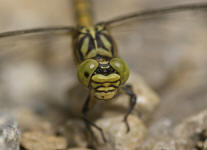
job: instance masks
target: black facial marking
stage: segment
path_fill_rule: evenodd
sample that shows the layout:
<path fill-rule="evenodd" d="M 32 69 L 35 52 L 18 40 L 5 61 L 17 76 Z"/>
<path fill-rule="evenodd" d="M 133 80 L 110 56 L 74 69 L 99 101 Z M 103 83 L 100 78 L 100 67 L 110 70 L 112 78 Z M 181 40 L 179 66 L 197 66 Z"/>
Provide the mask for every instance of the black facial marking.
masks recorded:
<path fill-rule="evenodd" d="M 91 35 L 88 34 L 89 42 L 88 46 L 88 50 L 86 54 L 87 56 L 94 48 L 95 50 L 95 46 L 93 38 L 92 39 Z"/>
<path fill-rule="evenodd" d="M 89 73 L 88 72 L 84 72 L 84 75 L 87 79 L 89 77 Z"/>
<path fill-rule="evenodd" d="M 99 65 L 95 72 L 98 74 L 101 74 L 106 76 L 107 75 L 112 74 L 110 73 L 115 73 L 116 72 L 113 67 L 109 64 L 99 64 Z"/>

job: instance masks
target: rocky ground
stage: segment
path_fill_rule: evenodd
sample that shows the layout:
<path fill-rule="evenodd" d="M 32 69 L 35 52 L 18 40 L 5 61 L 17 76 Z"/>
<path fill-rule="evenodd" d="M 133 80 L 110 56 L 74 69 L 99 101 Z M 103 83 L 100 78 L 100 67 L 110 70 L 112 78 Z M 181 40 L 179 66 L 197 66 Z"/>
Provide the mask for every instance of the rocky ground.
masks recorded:
<path fill-rule="evenodd" d="M 105 144 L 98 131 L 94 128 L 95 138 L 91 138 L 80 116 L 81 109 L 88 91 L 79 84 L 76 78 L 76 71 L 71 54 L 71 39 L 69 35 L 52 33 L 0 39 L 0 150 L 85 150 L 89 149 L 106 150 L 207 150 L 207 84 L 206 80 L 207 72 L 207 50 L 206 11 L 196 11 L 155 17 L 127 23 L 112 29 L 111 30 L 120 51 L 120 56 L 126 60 L 131 69 L 131 75 L 128 83 L 132 84 L 137 97 L 137 102 L 134 112 L 129 116 L 130 132 L 126 133 L 126 127 L 123 121 L 123 117 L 128 108 L 128 95 L 121 94 L 114 100 L 110 102 L 98 102 L 89 115 L 92 120 L 102 128 L 107 139 Z M 16 1 L 0 0 L 0 32 L 4 31 L 52 25 L 75 25 L 72 10 L 72 3 L 67 0 L 43 0 L 22 0 Z M 101 21 L 139 10 L 168 6 L 176 4 L 197 3 L 203 0 L 167 0 L 163 1 L 157 0 L 132 0 L 128 1 L 122 0 L 93 0 L 94 15 L 95 21 Z"/>

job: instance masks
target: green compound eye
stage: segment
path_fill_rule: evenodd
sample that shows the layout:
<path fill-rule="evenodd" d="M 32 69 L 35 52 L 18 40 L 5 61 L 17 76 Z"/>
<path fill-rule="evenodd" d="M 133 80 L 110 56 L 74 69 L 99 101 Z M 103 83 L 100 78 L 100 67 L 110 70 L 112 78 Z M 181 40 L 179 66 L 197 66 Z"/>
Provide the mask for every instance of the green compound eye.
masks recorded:
<path fill-rule="evenodd" d="M 85 86 L 88 87 L 89 82 L 93 73 L 97 68 L 98 66 L 98 62 L 96 60 L 90 59 L 88 59 L 84 61 L 79 65 L 78 69 L 78 73 L 77 73 L 79 81 Z"/>
<path fill-rule="evenodd" d="M 129 70 L 128 66 L 122 59 L 118 58 L 113 58 L 110 62 L 111 66 L 120 74 L 121 80 L 121 84 L 124 84 L 127 80 L 129 76 Z"/>

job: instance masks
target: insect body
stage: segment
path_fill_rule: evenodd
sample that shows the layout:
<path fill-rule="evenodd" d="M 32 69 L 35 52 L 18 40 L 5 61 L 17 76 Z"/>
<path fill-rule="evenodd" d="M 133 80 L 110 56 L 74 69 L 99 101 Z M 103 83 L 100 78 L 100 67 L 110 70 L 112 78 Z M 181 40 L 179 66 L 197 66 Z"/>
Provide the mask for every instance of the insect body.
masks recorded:
<path fill-rule="evenodd" d="M 78 67 L 78 77 L 81 83 L 85 86 L 91 88 L 94 96 L 98 99 L 106 100 L 111 99 L 117 94 L 118 88 L 121 84 L 125 83 L 129 75 L 129 71 L 127 66 L 123 60 L 119 59 L 115 53 L 114 44 L 111 38 L 108 34 L 105 28 L 101 25 L 98 25 L 94 28 L 89 29 L 84 27 L 80 29 L 78 34 L 75 38 L 75 45 L 74 49 L 75 57 L 79 60 L 80 64 Z M 124 74 L 121 72 L 125 72 Z"/>
<path fill-rule="evenodd" d="M 74 0 L 77 19 L 77 27 L 65 26 L 40 28 L 24 30 L 12 31 L 8 32 L 0 33 L 0 38 L 12 36 L 22 35 L 32 33 L 62 31 L 60 32 L 72 33 L 73 37 L 73 51 L 77 67 L 77 75 L 79 80 L 85 87 L 89 88 L 89 94 L 86 100 L 82 110 L 82 116 L 88 128 L 92 134 L 91 126 L 92 126 L 99 130 L 101 134 L 103 139 L 106 141 L 104 134 L 101 128 L 88 119 L 87 113 L 92 107 L 96 100 L 103 100 L 107 101 L 114 98 L 119 92 L 121 90 L 128 94 L 130 98 L 130 105 L 128 110 L 124 118 L 127 127 L 127 131 L 131 130 L 130 129 L 127 120 L 128 116 L 132 111 L 136 103 L 136 96 L 133 92 L 131 85 L 124 85 L 127 80 L 129 76 L 129 69 L 126 63 L 122 59 L 118 57 L 118 52 L 116 48 L 116 45 L 111 36 L 109 31 L 115 24 L 120 23 L 124 21 L 129 21 L 133 19 L 140 19 L 140 18 L 176 12 L 187 10 L 203 9 L 207 9 L 207 3 L 203 3 L 183 5 L 174 6 L 166 8 L 156 9 L 138 12 L 124 16 L 115 18 L 111 20 L 100 23 L 94 25 L 92 22 L 91 12 L 89 8 L 89 5 L 86 0 Z"/>
<path fill-rule="evenodd" d="M 129 76 L 129 70 L 127 65 L 122 59 L 118 58 L 116 49 L 115 48 L 114 43 L 109 33 L 104 25 L 97 25 L 93 27 L 80 27 L 77 33 L 74 37 L 74 54 L 78 64 L 78 79 L 82 84 L 90 89 L 90 93 L 88 98 L 83 108 L 83 113 L 85 118 L 86 112 L 90 109 L 93 103 L 97 100 L 109 100 L 115 97 L 119 91 L 121 85 L 123 85 L 127 80 Z M 131 109 L 133 109 L 135 103 L 134 101 Z M 136 100 L 136 97 L 131 100 Z M 134 98 L 136 96 L 133 94 Z"/>
<path fill-rule="evenodd" d="M 83 0 L 76 0 L 75 2 L 77 10 L 78 21 L 79 29 L 74 33 L 73 40 L 73 49 L 75 58 L 78 65 L 78 78 L 81 83 L 85 86 L 89 88 L 90 92 L 82 111 L 84 120 L 87 126 L 91 125 L 97 128 L 102 134 L 103 139 L 106 141 L 102 130 L 93 123 L 87 119 L 86 114 L 92 106 L 96 100 L 109 100 L 114 98 L 118 94 L 120 87 L 124 85 L 127 80 L 129 76 L 129 71 L 128 66 L 122 59 L 118 57 L 116 47 L 114 42 L 105 24 L 101 24 L 95 25 L 92 24 L 87 1 Z M 129 113 L 125 117 L 125 121 L 127 125 L 127 129 L 129 132 L 129 126 L 127 122 L 127 118 L 130 113 L 134 107 L 136 100 L 136 96 L 130 88 L 129 88 L 131 95 L 131 105 Z M 81 9 L 78 8 L 81 6 Z"/>
<path fill-rule="evenodd" d="M 78 77 L 81 83 L 85 86 L 93 89 L 91 94 L 93 93 L 96 98 L 104 100 L 112 99 L 117 93 L 119 86 L 124 84 L 128 78 L 129 74 L 129 70 L 127 64 L 121 59 L 117 57 L 117 53 L 115 49 L 114 43 L 108 32 L 104 26 L 105 25 L 98 25 L 88 29 L 89 28 L 82 27 L 79 31 L 77 36 L 75 37 L 74 52 L 76 59 L 81 63 L 78 67 Z"/>

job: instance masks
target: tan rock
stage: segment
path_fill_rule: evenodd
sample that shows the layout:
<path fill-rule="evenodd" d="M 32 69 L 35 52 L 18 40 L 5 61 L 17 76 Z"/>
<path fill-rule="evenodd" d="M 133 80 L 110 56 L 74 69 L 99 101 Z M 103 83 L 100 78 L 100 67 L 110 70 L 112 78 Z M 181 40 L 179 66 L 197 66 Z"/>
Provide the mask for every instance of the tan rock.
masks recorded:
<path fill-rule="evenodd" d="M 140 145 L 143 140 L 146 133 L 146 129 L 142 122 L 137 117 L 133 115 L 129 116 L 128 120 L 130 127 L 130 132 L 127 133 L 126 130 L 126 126 L 124 122 L 123 121 L 123 117 L 121 114 L 120 116 L 105 118 L 103 118 L 99 120 L 96 122 L 103 130 L 107 140 L 107 143 L 104 143 L 101 136 L 100 137 L 100 132 L 99 132 L 95 129 L 94 129 L 97 140 L 96 145 L 97 149 L 102 150 L 127 150 L 135 150 Z"/>
<path fill-rule="evenodd" d="M 145 139 L 142 144 L 139 148 L 141 150 L 177 150 L 176 147 L 176 143 L 173 137 L 172 123 L 170 120 L 171 119 L 161 119 L 154 122 L 153 121 L 153 125 L 151 125 L 148 129 L 148 131 Z"/>
<path fill-rule="evenodd" d="M 19 129 L 17 121 L 8 113 L 6 113 L 0 112 L 0 150 L 19 150 L 20 141 L 21 135 L 21 133 Z"/>
<path fill-rule="evenodd" d="M 43 118 L 42 118 L 30 110 L 26 108 L 21 108 L 23 109 L 19 109 L 15 114 L 15 116 L 17 119 L 21 128 L 21 130 L 28 130 L 43 132 L 47 134 L 50 133 L 54 133 L 54 131 L 51 124 Z"/>
<path fill-rule="evenodd" d="M 198 114 L 190 117 L 185 120 L 175 128 L 175 137 L 176 137 L 179 148 L 180 149 L 186 149 L 186 150 L 195 148 L 196 145 L 200 145 L 204 144 L 207 140 L 207 136 L 206 135 L 202 135 L 207 131 L 207 110 L 204 110 Z"/>
<path fill-rule="evenodd" d="M 137 95 L 137 107 L 139 107 L 140 111 L 145 113 L 143 115 L 147 116 L 146 112 L 151 114 L 156 108 L 159 104 L 160 103 L 160 99 L 158 95 L 148 86 L 140 75 L 136 73 L 131 72 L 131 78 L 129 80 L 129 84 L 132 84 L 134 88 L 134 90 Z"/>
<path fill-rule="evenodd" d="M 32 131 L 30 132 L 24 132 L 22 135 L 21 145 L 26 149 L 29 150 L 53 150 L 62 149 L 66 149 L 67 145 L 65 138 L 61 137 L 56 137 L 52 135 L 48 135 L 44 133 L 40 132 Z"/>
<path fill-rule="evenodd" d="M 59 132 L 67 138 L 68 144 L 69 146 L 76 147 L 87 147 L 88 142 L 87 144 L 86 130 L 85 125 L 82 119 L 71 119 L 73 120 L 68 120 L 66 124 L 63 126 L 61 128 Z"/>
<path fill-rule="evenodd" d="M 158 141 L 154 146 L 152 150 L 177 150 L 179 149 L 176 149 L 176 145 L 174 141 L 170 140 L 164 140 L 162 141 Z M 149 150 L 151 150 L 150 148 Z"/>

